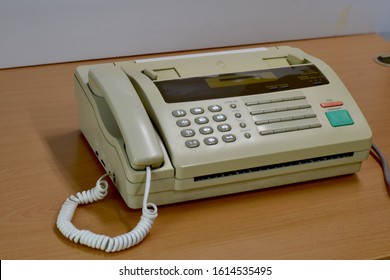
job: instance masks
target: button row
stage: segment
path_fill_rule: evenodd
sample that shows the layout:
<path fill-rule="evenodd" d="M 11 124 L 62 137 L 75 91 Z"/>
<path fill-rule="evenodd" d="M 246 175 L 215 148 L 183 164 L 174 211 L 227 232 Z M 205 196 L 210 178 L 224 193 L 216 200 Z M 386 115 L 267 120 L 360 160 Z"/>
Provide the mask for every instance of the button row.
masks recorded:
<path fill-rule="evenodd" d="M 272 130 L 266 130 L 260 131 L 260 135 L 266 136 L 264 135 L 270 135 L 280 133 L 289 132 L 293 131 L 304 130 L 314 128 L 319 128 L 323 126 L 319 123 L 314 123 L 316 124 L 304 125 L 291 127 L 285 128 L 276 129 Z"/>
<path fill-rule="evenodd" d="M 251 116 L 255 115 L 271 113 L 276 112 L 281 112 L 295 110 L 311 108 L 311 105 L 309 104 L 305 104 L 303 105 L 299 105 L 284 107 L 267 109 L 263 110 L 259 110 L 250 112 Z"/>
<path fill-rule="evenodd" d="M 191 137 L 195 135 L 196 133 L 194 129 L 188 128 L 189 129 L 184 129 L 181 131 L 181 135 L 184 137 Z M 203 135 L 211 134 L 215 131 L 214 130 L 211 126 L 200 127 L 199 132 Z M 231 130 L 231 126 L 228 124 L 222 124 L 217 126 L 218 131 L 223 132 L 227 132 Z"/>
<path fill-rule="evenodd" d="M 212 137 L 207 137 L 203 139 L 204 144 L 208 145 L 209 146 L 216 145 L 219 141 L 217 137 L 211 136 Z M 199 140 L 195 139 L 191 139 L 186 141 L 185 142 L 186 147 L 191 148 L 195 148 L 199 146 L 200 144 Z M 236 140 L 236 136 L 232 134 L 225 134 L 227 135 L 223 135 L 221 139 L 222 139 L 223 142 L 228 143 L 235 142 Z"/>
<path fill-rule="evenodd" d="M 262 125 L 266 124 L 282 122 L 287 121 L 300 120 L 305 119 L 314 118 L 318 115 L 314 114 L 304 114 L 306 115 L 301 115 L 291 116 L 287 117 L 270 119 L 264 120 L 260 120 L 255 122 L 256 125 Z"/>
<path fill-rule="evenodd" d="M 180 119 L 176 121 L 176 124 L 180 127 L 186 127 L 191 125 L 191 121 L 188 119 Z M 208 118 L 204 116 L 199 116 L 201 117 L 197 117 L 194 119 L 195 123 L 200 125 L 209 123 L 209 119 Z M 217 114 L 212 117 L 212 119 L 216 122 L 222 122 L 227 120 L 227 117 L 223 114 Z"/>
<path fill-rule="evenodd" d="M 259 101 L 247 102 L 245 104 L 246 106 L 250 106 L 266 104 L 273 103 L 282 102 L 298 100 L 306 99 L 306 97 L 304 96 L 295 96 L 291 97 L 287 97 L 274 99 L 263 100 Z"/>
<path fill-rule="evenodd" d="M 183 117 L 187 115 L 187 113 L 185 110 L 181 109 L 177 109 L 171 112 L 174 117 Z M 202 114 L 206 111 L 201 107 L 194 107 L 190 109 L 190 111 L 193 115 L 197 115 Z M 210 112 L 220 112 L 222 109 L 223 108 L 219 105 L 211 105 L 207 107 Z"/>

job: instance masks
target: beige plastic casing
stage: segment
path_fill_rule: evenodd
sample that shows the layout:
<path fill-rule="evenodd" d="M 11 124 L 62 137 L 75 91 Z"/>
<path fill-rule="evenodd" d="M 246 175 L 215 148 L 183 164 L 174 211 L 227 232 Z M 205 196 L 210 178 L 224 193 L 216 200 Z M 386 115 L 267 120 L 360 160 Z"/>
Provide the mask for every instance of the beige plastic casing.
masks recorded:
<path fill-rule="evenodd" d="M 282 185 L 357 172 L 363 160 L 367 158 L 372 142 L 372 133 L 358 106 L 342 82 L 331 68 L 322 61 L 303 52 L 298 49 L 285 46 L 277 47 L 170 57 L 114 63 L 116 67 L 125 73 L 143 104 L 155 128 L 154 132 L 163 154 L 163 166 L 153 169 L 150 201 L 160 205 Z M 115 116 L 115 106 L 109 106 L 104 96 L 92 92 L 89 85 L 90 73 L 96 67 L 105 65 L 90 65 L 77 68 L 75 75 L 75 90 L 79 107 L 81 129 L 93 150 L 107 171 L 111 173 L 111 177 L 129 207 L 140 208 L 142 203 L 145 172 L 131 167 L 129 156 L 125 151 L 123 135 L 139 132 L 136 127 L 123 124 L 119 126 Z M 158 81 L 284 67 L 292 67 L 299 64 L 314 64 L 328 79 L 330 83 L 317 86 L 252 95 L 186 102 L 166 103 L 153 81 Z M 279 118 L 299 114 L 314 115 L 315 117 L 290 121 L 288 125 L 298 127 L 310 126 L 314 122 L 315 128 L 263 135 L 258 132 L 271 127 L 275 131 L 284 129 L 280 123 L 256 124 L 255 121 L 262 121 L 261 116 L 254 116 L 249 113 L 260 107 L 277 111 L 282 107 L 292 104 L 304 105 L 309 108 L 287 112 L 274 112 Z M 182 128 L 177 125 L 178 118 L 171 113 L 177 109 L 184 110 L 199 143 L 199 147 L 189 149 L 185 144 L 186 139 L 181 134 Z M 206 145 L 203 141 L 206 136 L 199 133 L 200 126 L 195 123 L 196 116 L 190 114 L 190 110 L 195 107 L 204 108 L 203 116 L 211 120 L 207 125 L 213 128 L 213 136 L 219 140 L 216 145 Z M 227 143 L 221 140 L 225 132 L 220 132 L 217 128 L 218 123 L 213 121 L 214 112 L 206 110 L 210 105 L 219 105 L 231 129 L 228 134 L 234 134 L 236 141 Z M 335 110 L 347 110 L 353 120 L 353 124 L 333 127 L 325 114 Z M 133 104 L 128 104 L 129 110 L 120 116 L 124 119 L 134 118 Z M 307 160 L 346 153 L 350 155 L 309 162 Z M 339 106 L 322 108 L 321 103 L 342 102 Z M 247 104 L 260 101 L 265 105 L 249 106 Z M 106 88 L 111 99 L 115 99 L 115 93 Z M 303 159 L 302 165 L 295 163 Z"/>

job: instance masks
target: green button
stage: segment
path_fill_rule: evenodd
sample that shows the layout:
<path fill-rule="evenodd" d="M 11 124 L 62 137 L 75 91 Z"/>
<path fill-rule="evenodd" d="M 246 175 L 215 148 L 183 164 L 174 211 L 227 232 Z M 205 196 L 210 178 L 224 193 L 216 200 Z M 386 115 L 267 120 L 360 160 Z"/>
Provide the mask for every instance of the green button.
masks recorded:
<path fill-rule="evenodd" d="M 333 127 L 336 127 L 350 125 L 354 124 L 354 122 L 349 113 L 347 110 L 336 110 L 334 111 L 330 111 L 325 113 L 330 123 Z"/>

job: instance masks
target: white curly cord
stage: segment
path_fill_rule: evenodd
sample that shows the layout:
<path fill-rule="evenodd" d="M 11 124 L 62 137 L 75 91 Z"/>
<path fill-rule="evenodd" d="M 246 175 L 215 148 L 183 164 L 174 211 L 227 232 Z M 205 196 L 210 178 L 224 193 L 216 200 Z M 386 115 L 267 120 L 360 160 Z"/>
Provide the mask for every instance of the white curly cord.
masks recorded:
<path fill-rule="evenodd" d="M 87 191 L 77 193 L 76 196 L 72 195 L 64 202 L 57 219 L 57 227 L 64 236 L 73 241 L 90 247 L 106 251 L 107 252 L 117 252 L 131 247 L 141 242 L 146 236 L 150 230 L 154 221 L 157 216 L 157 207 L 155 204 L 147 202 L 150 189 L 151 175 L 151 169 L 148 165 L 146 169 L 146 179 L 144 196 L 143 201 L 142 215 L 138 223 L 132 231 L 115 237 L 111 237 L 94 233 L 88 230 L 81 230 L 75 227 L 71 221 L 78 205 L 92 203 L 101 200 L 107 195 L 108 183 L 102 179 L 109 175 L 107 174 L 100 177 L 97 182 L 95 187 Z"/>

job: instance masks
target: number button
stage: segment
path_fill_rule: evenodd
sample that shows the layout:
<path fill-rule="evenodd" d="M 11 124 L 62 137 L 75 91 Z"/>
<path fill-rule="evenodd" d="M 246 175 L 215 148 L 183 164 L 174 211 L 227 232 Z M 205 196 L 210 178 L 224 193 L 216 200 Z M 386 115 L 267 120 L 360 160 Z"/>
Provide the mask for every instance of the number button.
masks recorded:
<path fill-rule="evenodd" d="M 211 112 L 220 112 L 222 109 L 222 107 L 218 105 L 212 105 L 208 107 L 208 110 Z"/>
<path fill-rule="evenodd" d="M 226 120 L 228 118 L 223 114 L 217 114 L 213 116 L 213 120 L 217 122 L 221 122 Z"/>
<path fill-rule="evenodd" d="M 208 137 L 204 139 L 204 143 L 207 145 L 214 145 L 218 143 L 218 139 L 215 137 Z"/>
<path fill-rule="evenodd" d="M 187 140 L 185 143 L 186 147 L 191 148 L 195 148 L 199 146 L 200 144 L 198 140 L 192 139 L 191 140 Z"/>
<path fill-rule="evenodd" d="M 186 119 L 181 119 L 177 121 L 176 124 L 180 127 L 186 127 L 190 125 L 191 124 L 190 120 Z"/>
<path fill-rule="evenodd" d="M 199 130 L 201 134 L 205 135 L 213 133 L 213 128 L 209 126 L 204 126 L 206 127 L 201 127 Z"/>
<path fill-rule="evenodd" d="M 182 117 L 186 115 L 186 111 L 184 110 L 179 109 L 177 110 L 172 111 L 172 115 L 175 117 Z"/>
<path fill-rule="evenodd" d="M 204 112 L 204 110 L 200 107 L 193 107 L 195 108 L 191 108 L 190 111 L 192 114 L 196 115 L 203 114 Z"/>
<path fill-rule="evenodd" d="M 220 124 L 222 125 L 218 125 L 217 129 L 221 132 L 227 132 L 231 130 L 231 126 L 228 124 Z"/>
<path fill-rule="evenodd" d="M 181 135 L 184 137 L 191 137 L 195 135 L 195 131 L 192 129 L 185 129 L 181 131 Z"/>
<path fill-rule="evenodd" d="M 203 116 L 195 118 L 195 122 L 198 124 L 205 124 L 209 122 L 209 119 L 206 117 Z"/>
<path fill-rule="evenodd" d="M 227 143 L 230 143 L 236 141 L 236 139 L 235 135 L 231 134 L 226 134 L 228 135 L 223 135 L 222 138 L 223 141 Z"/>

